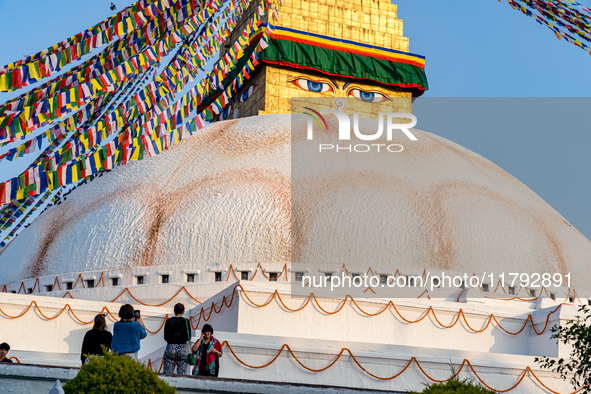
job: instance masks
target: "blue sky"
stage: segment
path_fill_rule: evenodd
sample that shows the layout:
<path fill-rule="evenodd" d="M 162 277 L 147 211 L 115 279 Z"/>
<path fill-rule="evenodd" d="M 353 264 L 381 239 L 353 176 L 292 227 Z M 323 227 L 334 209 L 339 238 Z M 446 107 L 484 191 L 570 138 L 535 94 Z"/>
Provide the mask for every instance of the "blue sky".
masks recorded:
<path fill-rule="evenodd" d="M 591 90 L 591 54 L 563 40 L 559 41 L 551 30 L 510 7 L 506 0 L 400 0 L 395 2 L 398 6 L 398 17 L 404 20 L 404 35 L 410 38 L 410 51 L 426 56 L 430 90 L 427 97 L 589 97 Z M 581 0 L 584 5 L 591 6 L 591 0 Z"/>
<path fill-rule="evenodd" d="M 553 32 L 510 7 L 505 0 L 398 0 L 398 17 L 404 20 L 404 35 L 410 38 L 410 51 L 426 56 L 430 91 L 415 103 L 415 112 L 419 120 L 418 127 L 450 139 L 484 156 L 514 175 L 542 197 L 591 240 L 591 174 L 591 156 L 588 151 L 591 141 L 585 108 L 590 108 L 591 76 L 591 55 L 569 43 L 557 40 Z M 92 1 L 64 0 L 59 2 L 35 0 L 19 1 L 0 0 L 0 11 L 4 17 L 0 29 L 0 64 L 6 64 L 42 50 L 95 24 L 113 14 L 107 0 Z M 509 97 L 554 97 L 579 98 L 579 100 L 547 102 L 503 100 Z M 120 11 L 132 1 L 114 1 Z M 510 113 L 511 122 L 501 122 L 504 113 Z M 7 100 L 11 95 L 0 94 L 0 102 Z M 494 104 L 480 98 L 496 97 Z M 474 99 L 469 100 L 447 100 L 451 97 Z M 591 0 L 580 0 L 584 5 L 591 6 Z M 470 104 L 469 114 L 461 109 Z M 449 108 L 444 115 L 438 108 Z M 0 170 L 6 172 L 6 165 L 2 163 Z"/>
<path fill-rule="evenodd" d="M 426 56 L 426 69 L 431 89 L 414 103 L 413 111 L 419 120 L 417 128 L 443 136 L 487 158 L 519 179 L 546 201 L 589 239 L 591 239 L 591 136 L 587 112 L 591 105 L 591 54 L 563 40 L 559 41 L 551 30 L 510 7 L 506 0 L 398 0 L 398 17 L 404 20 L 404 35 L 410 38 L 410 51 Z M 580 0 L 583 5 L 590 6 L 591 0 Z"/>

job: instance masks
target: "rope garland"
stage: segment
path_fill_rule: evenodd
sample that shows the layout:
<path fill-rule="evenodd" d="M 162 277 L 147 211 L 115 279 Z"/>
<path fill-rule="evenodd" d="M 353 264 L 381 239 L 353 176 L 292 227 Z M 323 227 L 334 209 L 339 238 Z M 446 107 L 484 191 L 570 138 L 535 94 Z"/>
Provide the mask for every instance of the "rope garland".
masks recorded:
<path fill-rule="evenodd" d="M 283 281 L 289 281 L 287 263 L 283 267 L 280 273 L 274 281 L 279 281 L 283 277 Z M 265 273 L 261 263 L 258 263 L 255 273 L 248 281 L 253 281 L 260 269 L 263 275 L 267 280 L 271 280 L 270 276 Z M 83 289 L 86 289 L 81 272 L 70 290 L 75 290 L 79 282 L 81 283 Z M 104 280 L 105 273 L 101 272 L 99 279 L 94 287 L 107 287 Z M 237 275 L 234 267 L 230 264 L 229 271 L 226 281 L 227 283 L 230 279 L 230 274 L 233 274 L 236 280 L 242 280 Z M 16 294 L 31 294 L 26 291 L 25 281 L 21 281 L 19 288 Z M 31 292 L 34 292 L 36 287 L 40 293 L 41 292 L 40 283 L 39 284 L 40 278 L 37 277 Z M 58 285 L 58 289 L 62 290 L 59 284 L 59 276 L 56 276 L 52 286 Z M 0 292 L 8 292 L 7 288 L 7 284 L 4 284 Z M 163 304 L 153 305 L 143 304 L 140 300 L 136 300 L 143 305 L 152 306 L 159 306 Z M 68 291 L 63 297 L 67 296 L 68 294 L 73 300 L 74 298 Z M 201 302 L 191 296 L 196 301 L 201 304 Z M 101 284 L 102 282 L 102 286 L 98 286 Z M 128 289 L 126 288 L 123 292 Z M 32 278 L 28 280 L 34 279 Z M 114 300 L 110 302 L 116 301 Z"/>
<path fill-rule="evenodd" d="M 521 328 L 516 331 L 510 331 L 503 326 L 494 313 L 489 314 L 482 328 L 475 328 L 470 324 L 462 307 L 457 311 L 450 324 L 443 323 L 437 315 L 433 307 L 429 306 L 416 320 L 408 319 L 399 311 L 395 303 L 390 300 L 387 304 L 376 312 L 369 312 L 363 309 L 353 297 L 348 295 L 343 299 L 335 310 L 331 311 L 323 307 L 314 293 L 311 293 L 301 306 L 294 308 L 287 306 L 277 289 L 265 302 L 259 304 L 252 300 L 242 285 L 238 284 L 233 289 L 230 297 L 223 296 L 218 308 L 213 300 L 210 307 L 202 306 L 194 325 L 192 315 L 189 320 L 194 331 L 198 328 L 202 320 L 206 322 L 210 320 L 213 314 L 220 314 L 224 307 L 229 308 L 234 304 L 236 294 L 239 290 L 241 295 L 252 307 L 263 308 L 269 305 L 274 300 L 285 310 L 292 313 L 301 311 L 313 302 L 316 308 L 326 315 L 333 315 L 339 313 L 349 301 L 362 314 L 368 317 L 378 316 L 392 308 L 403 322 L 409 324 L 419 323 L 430 315 L 440 328 L 451 328 L 460 322 L 470 331 L 474 333 L 482 333 L 493 323 L 506 334 L 514 336 L 519 334 L 525 330 L 529 324 L 536 335 L 542 335 L 548 328 L 551 315 L 557 312 L 563 304 L 559 304 L 547 314 L 543 328 L 539 331 L 537 330 L 531 312 L 527 317 Z M 64 311 L 69 310 L 74 319 L 82 324 L 92 324 L 93 320 L 85 321 L 77 317 L 72 307 L 68 303 L 57 313 L 52 317 L 46 316 L 34 299 L 21 314 L 13 316 L 6 313 L 0 307 L 0 313 L 8 318 L 15 319 L 23 316 L 35 306 L 41 317 L 47 320 L 53 320 L 60 316 Z M 114 302 L 126 292 L 142 305 L 147 306 L 161 306 L 172 300 L 184 291 L 194 300 L 198 302 L 196 298 L 183 286 L 174 296 L 162 304 L 152 305 L 141 302 L 126 288 L 112 301 Z M 152 334 L 159 333 L 169 315 L 166 314 L 159 328 L 153 332 L 146 327 L 147 331 Z M 105 305 L 100 312 L 107 312 L 113 321 L 119 321 Z M 207 315 L 206 309 L 210 309 Z"/>
<path fill-rule="evenodd" d="M 536 374 L 529 366 L 524 369 L 516 383 L 511 387 L 504 389 L 495 388 L 485 382 L 468 359 L 464 359 L 460 367 L 452 377 L 442 380 L 434 378 L 428 374 L 414 355 L 399 372 L 387 377 L 381 377 L 368 371 L 359 361 L 349 348 L 342 348 L 338 355 L 325 367 L 316 369 L 306 366 L 295 354 L 288 344 L 283 344 L 277 354 L 267 363 L 260 365 L 252 365 L 247 363 L 240 358 L 228 342 L 224 340 L 222 347 L 226 346 L 230 352 L 239 363 L 244 366 L 251 369 L 261 369 L 269 366 L 276 362 L 279 357 L 285 349 L 302 368 L 310 372 L 317 373 L 324 372 L 333 366 L 346 352 L 360 369 L 365 373 L 375 379 L 383 381 L 392 380 L 400 376 L 414 363 L 425 377 L 429 380 L 436 383 L 443 383 L 459 375 L 463 369 L 467 366 L 480 383 L 489 389 L 501 393 L 508 392 L 517 388 L 528 374 L 541 386 L 548 392 L 554 394 L 565 394 L 556 391 L 547 386 Z M 163 367 L 164 355 L 163 352 L 160 365 L 156 372 L 160 374 Z M 154 370 L 151 359 L 147 359 L 147 367 Z M 586 387 L 582 387 L 577 390 L 567 394 L 576 394 L 581 392 Z M 16 360 L 19 365 L 22 362 L 15 356 L 11 356 L 10 360 Z"/>
<path fill-rule="evenodd" d="M 261 264 L 262 263 L 258 263 L 253 276 L 249 279 L 244 280 L 239 278 L 234 267 L 230 264 L 226 278 L 226 282 L 230 281 L 232 275 L 238 281 L 253 281 L 260 270 L 265 279 L 270 280 L 272 279 L 265 271 Z M 545 292 L 547 297 L 551 298 L 546 288 L 543 285 L 540 289 L 540 295 L 532 298 L 522 298 L 518 297 L 506 298 L 498 298 L 487 296 L 483 298 L 511 301 L 516 300 L 527 302 L 532 302 L 542 297 L 542 292 Z M 126 292 L 137 302 L 145 306 L 161 306 L 174 299 L 174 296 L 164 303 L 158 304 L 147 304 L 137 299 L 128 288 L 125 288 L 120 295 L 110 302 L 114 302 Z M 272 281 L 278 281 L 282 280 L 285 282 L 289 282 L 287 263 L 285 263 L 277 278 Z M 577 299 L 580 304 L 581 301 L 575 289 L 570 288 L 565 298 L 564 302 Z M 86 289 L 82 275 L 83 274 L 79 274 L 71 289 L 76 289 L 79 281 L 83 288 Z M 94 287 L 99 287 L 102 282 L 102 287 L 107 287 L 104 279 L 105 273 L 101 272 L 100 278 Z M 17 293 L 29 294 L 22 280 Z M 35 282 L 32 291 L 33 293 L 36 287 L 41 293 L 39 278 L 35 278 Z M 426 294 L 428 299 L 431 299 L 427 288 L 416 298 L 420 299 Z M 56 275 L 53 285 L 54 289 L 57 284 L 59 290 L 62 290 L 59 284 L 59 277 Z M 344 264 L 340 272 L 349 275 L 351 274 Z M 456 302 L 460 302 L 461 297 L 467 289 L 464 289 L 456 299 Z M 69 291 L 64 294 L 63 298 L 68 297 L 75 299 Z M 394 273 L 393 277 L 403 276 L 398 269 Z M 7 284 L 4 284 L 0 292 L 8 292 L 7 288 Z M 375 275 L 371 267 L 367 271 L 367 275 Z M 200 304 L 201 302 L 196 299 L 187 291 L 187 294 L 195 301 Z M 499 279 L 497 286 L 493 292 L 496 293 L 501 283 Z M 523 289 L 528 290 L 522 286 L 517 292 L 517 296 Z M 426 270 L 424 268 L 422 278 L 426 276 Z M 500 287 L 506 295 L 507 293 L 504 288 Z M 482 286 L 479 287 L 483 291 Z M 553 301 L 557 302 L 554 298 Z"/>
<path fill-rule="evenodd" d="M 77 322 L 81 324 L 86 325 L 94 324 L 94 319 L 89 321 L 85 321 L 79 318 L 69 304 L 64 305 L 64 307 L 53 316 L 49 316 L 43 313 L 37 302 L 33 300 L 25 309 L 24 311 L 17 315 L 10 315 L 8 314 L 0 308 L 0 314 L 7 318 L 13 319 L 17 319 L 23 316 L 29 312 L 34 307 L 42 318 L 46 320 L 53 320 L 57 318 L 63 314 L 67 310 L 69 310 L 70 314 Z M 153 331 L 149 329 L 144 325 L 147 332 L 151 334 L 155 334 L 159 332 L 164 326 L 166 320 L 170 316 L 166 314 L 159 328 Z M 113 321 L 117 322 L 118 320 L 109 309 L 106 305 L 101 309 L 100 314 L 105 313 L 109 315 Z"/>
<path fill-rule="evenodd" d="M 313 368 L 309 367 L 302 362 L 288 344 L 284 343 L 275 355 L 267 362 L 261 365 L 253 365 L 246 362 L 239 357 L 228 341 L 223 341 L 222 346 L 227 348 L 239 364 L 250 369 L 262 369 L 270 366 L 275 363 L 286 349 L 288 353 L 306 372 L 319 373 L 326 371 L 337 363 L 345 353 L 349 355 L 357 367 L 374 379 L 382 381 L 389 381 L 397 378 L 407 371 L 411 366 L 414 363 L 421 372 L 429 381 L 437 383 L 444 383 L 459 375 L 467 367 L 475 377 L 488 389 L 501 393 L 509 392 L 517 388 L 523 381 L 528 374 L 541 386 L 548 392 L 554 394 L 565 394 L 552 389 L 545 384 L 541 380 L 532 369 L 528 366 L 524 369 L 515 383 L 508 388 L 501 389 L 495 388 L 486 382 L 478 373 L 470 360 L 464 359 L 459 368 L 452 377 L 445 379 L 437 379 L 428 374 L 417 358 L 413 356 L 400 371 L 389 376 L 380 376 L 373 373 L 364 367 L 350 349 L 346 348 L 342 348 L 337 356 L 325 366 L 321 368 Z M 160 365 L 156 372 L 161 373 L 164 357 L 163 353 Z M 147 367 L 153 369 L 153 365 L 151 359 L 147 359 Z M 576 394 L 582 391 L 585 387 L 582 387 L 577 390 L 567 394 Z"/>
<path fill-rule="evenodd" d="M 240 285 L 235 286 L 229 299 L 224 295 L 220 304 L 219 311 L 216 307 L 214 301 L 209 308 L 209 314 L 206 315 L 206 307 L 202 306 L 196 324 L 193 324 L 192 317 L 190 318 L 193 329 L 198 328 L 202 319 L 206 322 L 210 320 L 213 313 L 219 314 L 225 305 L 228 309 L 233 303 L 236 292 L 240 290 L 240 295 L 253 306 L 259 308 L 267 307 L 274 299 L 285 310 L 291 312 L 299 312 L 308 306 L 312 301 L 321 312 L 327 315 L 333 315 L 339 313 L 344 307 L 348 300 L 355 306 L 360 313 L 368 317 L 374 317 L 383 313 L 392 308 L 403 322 L 410 324 L 419 323 L 431 314 L 435 322 L 442 328 L 452 328 L 461 320 L 467 329 L 475 333 L 479 333 L 483 332 L 493 323 L 504 332 L 509 335 L 517 335 L 524 331 L 530 323 L 535 335 L 542 335 L 548 328 L 551 315 L 557 312 L 563 304 L 558 305 L 546 315 L 545 323 L 543 327 L 540 331 L 537 330 L 533 321 L 533 317 L 531 312 L 527 317 L 522 327 L 516 331 L 510 331 L 504 327 L 493 313 L 489 314 L 483 327 L 479 329 L 472 327 L 468 320 L 464 311 L 460 308 L 450 324 L 444 324 L 437 315 L 432 306 L 429 306 L 416 320 L 406 319 L 391 300 L 377 312 L 368 312 L 364 310 L 352 296 L 348 295 L 343 299 L 335 310 L 331 311 L 324 308 L 320 303 L 314 293 L 310 294 L 300 307 L 294 308 L 288 307 L 283 300 L 277 289 L 267 300 L 261 304 L 254 302 L 248 295 L 247 291 Z"/>
<path fill-rule="evenodd" d="M 176 298 L 180 293 L 184 291 L 189 297 L 197 303 L 200 304 L 202 303 L 196 298 L 187 290 L 185 286 L 182 286 L 173 296 L 166 301 L 159 304 L 148 304 L 141 301 L 135 297 L 127 287 L 114 299 L 110 302 L 114 302 L 122 296 L 126 292 L 138 303 L 144 306 L 157 307 L 162 306 Z"/>

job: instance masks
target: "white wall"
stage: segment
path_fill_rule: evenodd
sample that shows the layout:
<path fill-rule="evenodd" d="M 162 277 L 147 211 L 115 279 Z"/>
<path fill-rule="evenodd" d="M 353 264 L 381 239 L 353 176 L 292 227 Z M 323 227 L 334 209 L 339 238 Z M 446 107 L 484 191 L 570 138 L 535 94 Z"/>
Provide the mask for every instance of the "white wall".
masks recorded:
<path fill-rule="evenodd" d="M 96 314 L 100 313 L 105 305 L 118 320 L 118 311 L 122 304 L 118 303 L 109 304 L 101 301 L 74 300 L 40 296 L 19 295 L 0 293 L 0 307 L 4 313 L 0 317 L 0 330 L 2 334 L 2 340 L 10 344 L 11 348 L 8 356 L 16 356 L 23 363 L 29 363 L 51 365 L 74 366 L 80 365 L 80 352 L 83 338 L 86 332 L 92 328 L 93 324 L 83 324 L 75 318 L 85 322 L 92 322 Z M 142 317 L 147 328 L 152 331 L 157 331 L 161 326 L 169 309 L 140 306 Z M 147 354 L 160 347 L 163 342 L 163 328 L 156 333 L 148 335 L 141 343 L 140 355 Z M 107 313 L 108 330 L 112 332 L 114 321 Z M 25 314 L 17 318 L 10 318 L 3 315 L 16 316 L 21 315 L 32 303 L 34 303 Z M 51 318 L 55 316 L 65 307 L 66 308 L 58 317 L 48 320 L 41 315 Z"/>
<path fill-rule="evenodd" d="M 208 317 L 212 301 L 219 313 L 214 312 L 208 320 L 220 341 L 226 340 L 244 362 L 253 366 L 267 364 L 284 344 L 288 344 L 305 365 L 319 370 L 331 363 L 343 348 L 350 349 L 368 371 L 384 378 L 399 373 L 414 356 L 431 377 L 442 379 L 449 377 L 449 360 L 459 364 L 465 359 L 470 360 L 481 377 L 494 388 L 506 389 L 516 382 L 527 366 L 534 367 L 533 354 L 563 354 L 565 350 L 549 341 L 547 336 L 534 336 L 530 326 L 516 336 L 505 334 L 495 325 L 480 333 L 470 333 L 462 323 L 453 328 L 441 328 L 430 316 L 419 323 L 408 324 L 400 321 L 392 308 L 376 317 L 363 316 L 349 304 L 335 315 L 325 315 L 312 304 L 298 312 L 288 312 L 274 300 L 267 307 L 255 308 L 238 292 L 229 308 L 221 305 L 225 295 L 228 304 L 235 285 L 231 285 L 188 313 L 196 325 L 199 312 L 204 308 Z M 92 325 L 79 323 L 73 316 L 88 322 L 106 305 L 115 316 L 121 304 L 50 297 L 0 293 L 0 307 L 5 314 L 16 316 L 23 313 L 33 300 L 36 306 L 17 319 L 0 316 L 0 329 L 4 340 L 11 344 L 10 356 L 16 356 L 24 363 L 67 366 L 78 366 L 83 335 Z M 383 381 L 372 377 L 365 372 L 346 354 L 333 366 L 322 372 L 305 371 L 285 350 L 269 367 L 254 369 L 244 366 L 225 347 L 221 375 L 230 378 L 371 388 L 383 390 L 421 389 L 420 382 L 428 381 L 414 364 L 399 378 Z M 464 310 L 468 320 L 474 328 L 480 328 L 493 312 L 507 330 L 516 331 L 522 327 L 533 304 L 520 301 L 500 301 L 452 302 L 437 300 L 393 300 L 399 311 L 408 319 L 417 319 L 431 306 L 442 323 L 449 324 L 460 307 Z M 154 368 L 159 367 L 164 347 L 162 324 L 171 307 L 141 307 L 144 322 L 151 331 L 161 330 L 142 341 L 140 356 L 145 363 L 150 359 Z M 278 289 L 285 304 L 292 308 L 300 307 L 305 299 L 288 297 L 289 286 L 272 282 L 240 283 L 252 301 L 263 304 Z M 559 392 L 570 392 L 564 383 L 551 373 L 533 369 L 546 385 Z M 388 300 L 369 299 L 358 303 L 365 311 L 379 311 Z M 513 393 L 540 392 L 529 374 Z M 558 323 L 572 317 L 577 308 L 571 307 L 551 316 Z M 321 307 L 334 311 L 340 302 L 334 299 L 319 299 Z M 539 330 L 542 318 L 553 308 L 535 311 L 534 321 Z M 41 314 L 52 318 L 67 305 L 71 307 L 55 319 L 47 320 Z M 204 323 L 202 319 L 198 324 L 198 331 Z"/>
<path fill-rule="evenodd" d="M 350 300 L 335 314 L 324 313 L 312 299 L 304 309 L 297 312 L 287 311 L 277 297 L 265 307 L 255 307 L 247 298 L 260 305 L 267 303 L 275 289 L 279 289 L 281 299 L 289 309 L 300 309 L 307 299 L 289 296 L 289 285 L 252 284 L 241 282 L 244 291 L 238 289 L 231 309 L 221 308 L 220 300 L 224 294 L 230 300 L 235 285 L 229 287 L 215 297 L 217 308 L 221 313 L 212 315 L 211 324 L 227 331 L 258 335 L 274 335 L 322 340 L 333 339 L 355 342 L 395 344 L 423 348 L 452 349 L 493 353 L 530 355 L 556 355 L 559 347 L 544 336 L 544 346 L 530 345 L 531 340 L 538 340 L 527 320 L 530 313 L 538 320 L 546 317 L 554 308 L 539 310 L 530 309 L 531 303 L 517 301 L 510 304 L 513 309 L 496 305 L 494 300 L 489 306 L 482 299 L 479 304 L 433 300 L 393 300 L 396 310 L 392 306 L 377 316 L 366 316 Z M 385 308 L 390 300 L 376 299 L 356 299 L 357 305 L 367 313 L 374 314 Z M 325 310 L 331 312 L 340 308 L 342 301 L 338 299 L 323 298 L 317 303 Z M 526 327 L 518 336 L 503 332 L 496 323 L 489 324 L 484 332 L 475 332 L 486 326 L 492 313 L 506 331 L 515 333 Z M 473 330 L 469 329 L 463 318 L 451 328 L 443 328 L 442 325 L 450 325 L 456 320 L 460 309 Z M 230 323 L 234 317 L 236 304 L 239 304 L 237 329 Z M 195 323 L 201 310 L 200 306 L 190 311 Z M 406 323 L 401 316 L 410 321 L 417 321 L 426 314 L 430 307 L 434 310 L 417 323 Z M 204 315 L 209 316 L 209 308 Z M 558 317 L 555 313 L 551 318 Z"/>

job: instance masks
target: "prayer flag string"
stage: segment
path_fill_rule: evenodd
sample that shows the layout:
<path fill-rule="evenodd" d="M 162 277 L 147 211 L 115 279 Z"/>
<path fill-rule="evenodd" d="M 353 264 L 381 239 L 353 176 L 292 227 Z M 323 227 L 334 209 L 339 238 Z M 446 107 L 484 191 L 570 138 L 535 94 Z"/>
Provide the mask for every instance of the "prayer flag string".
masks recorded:
<path fill-rule="evenodd" d="M 107 34 L 106 48 L 92 58 L 34 89 L 0 106 L 0 145 L 16 145 L 0 156 L 0 160 L 16 160 L 47 146 L 22 174 L 0 184 L 1 248 L 37 215 L 35 211 L 51 197 L 52 201 L 44 209 L 59 201 L 64 188 L 77 185 L 117 166 L 158 154 L 200 129 L 226 106 L 258 63 L 260 51 L 266 47 L 268 40 L 267 31 L 276 22 L 282 2 L 263 0 L 253 5 L 250 0 L 211 0 L 198 10 L 191 0 L 155 2 L 169 7 L 160 7 L 158 15 L 111 35 L 94 29 L 94 36 Z M 14 75 L 32 62 L 65 52 L 82 41 L 78 35 L 47 50 L 0 69 L 0 75 Z M 238 25 L 248 7 L 256 7 L 256 11 L 247 22 L 236 42 L 212 67 L 200 81 L 196 79 Z M 138 2 L 119 17 L 115 16 L 102 24 L 103 29 L 119 29 L 122 20 L 149 8 L 154 4 Z M 164 69 L 159 65 L 163 57 L 175 53 Z M 55 70 L 76 59 L 68 54 L 64 63 L 58 63 Z M 268 14 L 269 24 L 260 29 L 264 15 Z M 9 85 L 15 90 L 24 87 L 26 83 Z M 191 88 L 179 98 L 174 99 L 180 92 L 189 88 L 191 83 Z"/>
<path fill-rule="evenodd" d="M 534 19 L 538 23 L 551 29 L 559 40 L 563 39 L 583 49 L 591 54 L 591 9 L 573 0 L 506 0 L 511 7 Z"/>

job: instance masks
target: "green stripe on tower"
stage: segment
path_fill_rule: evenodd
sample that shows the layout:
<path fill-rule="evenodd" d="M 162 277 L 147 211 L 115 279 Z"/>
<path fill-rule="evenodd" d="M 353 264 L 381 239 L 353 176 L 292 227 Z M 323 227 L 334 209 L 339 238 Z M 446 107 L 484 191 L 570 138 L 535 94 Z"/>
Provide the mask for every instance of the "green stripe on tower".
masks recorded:
<path fill-rule="evenodd" d="M 419 96 L 429 89 L 425 70 L 417 66 L 341 51 L 285 40 L 269 38 L 269 46 L 261 53 L 261 60 L 268 63 L 304 69 L 314 70 L 335 76 L 369 80 L 382 84 L 413 90 L 413 96 Z"/>

